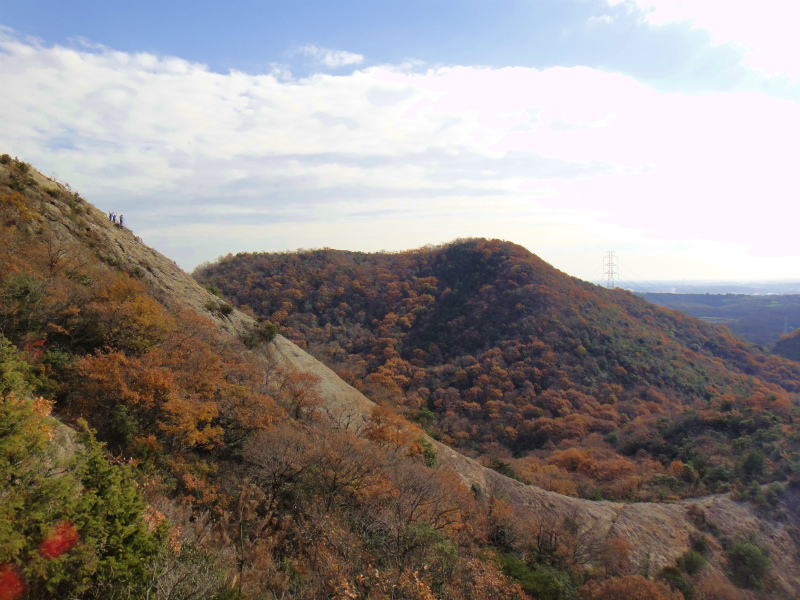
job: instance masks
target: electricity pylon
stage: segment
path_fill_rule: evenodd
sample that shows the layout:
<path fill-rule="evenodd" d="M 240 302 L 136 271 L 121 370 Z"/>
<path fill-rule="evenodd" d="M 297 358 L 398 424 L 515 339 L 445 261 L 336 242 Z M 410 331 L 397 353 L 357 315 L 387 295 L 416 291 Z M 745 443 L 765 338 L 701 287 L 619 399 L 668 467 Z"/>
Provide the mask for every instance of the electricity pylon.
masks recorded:
<path fill-rule="evenodd" d="M 615 255 L 613 251 L 608 251 L 604 258 L 604 275 L 606 278 L 606 287 L 612 290 L 615 286 L 615 277 L 619 275 Z"/>

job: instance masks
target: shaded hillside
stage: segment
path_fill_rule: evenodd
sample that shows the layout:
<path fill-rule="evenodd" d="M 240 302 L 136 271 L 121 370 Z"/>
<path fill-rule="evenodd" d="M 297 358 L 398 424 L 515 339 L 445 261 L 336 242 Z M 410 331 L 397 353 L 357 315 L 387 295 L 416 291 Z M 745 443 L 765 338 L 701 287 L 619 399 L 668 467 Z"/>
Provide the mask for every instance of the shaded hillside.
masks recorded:
<path fill-rule="evenodd" d="M 800 362 L 800 328 L 787 335 L 780 338 L 774 345 L 773 350 L 775 353 L 787 359 Z"/>
<path fill-rule="evenodd" d="M 675 504 L 624 504 L 573 499 L 510 479 L 425 437 L 419 429 L 385 408 L 380 409 L 296 346 L 199 287 L 169 260 L 148 248 L 78 196 L 20 163 L 2 156 L 0 171 L 0 492 L 0 591 L 8 598 L 372 598 L 450 599 L 605 598 L 614 590 L 628 590 L 623 597 L 678 600 L 694 593 L 696 598 L 793 598 L 800 594 L 796 490 L 766 487 L 770 500 L 761 510 L 721 495 Z M 78 419 L 86 418 L 105 442 L 105 453 Z M 73 433 L 46 414 L 81 429 L 79 445 Z M 753 570 L 745 560 L 756 557 L 761 568 Z"/>
<path fill-rule="evenodd" d="M 668 308 L 680 311 L 688 315 L 699 318 L 709 323 L 728 327 L 733 334 L 751 342 L 764 346 L 772 346 L 783 333 L 787 325 L 794 328 L 800 325 L 800 295 L 703 294 L 645 293 L 643 297 L 650 302 Z"/>
<path fill-rule="evenodd" d="M 443 246 L 392 254 L 371 254 L 326 250 L 291 253 L 237 254 L 197 270 L 195 277 L 205 285 L 221 290 L 234 304 L 273 321 L 284 335 L 301 344 L 372 399 L 400 407 L 444 442 L 476 456 L 510 474 L 564 493 L 629 500 L 697 495 L 757 481 L 784 480 L 797 471 L 799 366 L 759 350 L 704 322 L 653 305 L 626 291 L 603 289 L 560 273 L 520 246 L 498 241 L 464 240 Z"/>

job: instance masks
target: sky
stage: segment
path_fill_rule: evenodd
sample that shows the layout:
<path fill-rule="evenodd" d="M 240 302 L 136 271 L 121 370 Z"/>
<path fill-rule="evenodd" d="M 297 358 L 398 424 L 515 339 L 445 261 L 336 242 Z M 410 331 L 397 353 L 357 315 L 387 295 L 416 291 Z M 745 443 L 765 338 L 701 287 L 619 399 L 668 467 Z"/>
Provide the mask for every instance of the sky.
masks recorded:
<path fill-rule="evenodd" d="M 135 234 L 188 270 L 229 253 L 327 247 L 366 251 L 396 251 L 468 237 L 502 238 L 522 245 L 568 274 L 594 282 L 602 278 L 605 253 L 614 250 L 620 273 L 626 280 L 746 279 L 800 279 L 798 166 L 800 131 L 800 38 L 793 29 L 800 17 L 797 0 L 563 0 L 153 1 L 0 0 L 0 149 L 67 183 L 100 209 L 122 213 Z"/>

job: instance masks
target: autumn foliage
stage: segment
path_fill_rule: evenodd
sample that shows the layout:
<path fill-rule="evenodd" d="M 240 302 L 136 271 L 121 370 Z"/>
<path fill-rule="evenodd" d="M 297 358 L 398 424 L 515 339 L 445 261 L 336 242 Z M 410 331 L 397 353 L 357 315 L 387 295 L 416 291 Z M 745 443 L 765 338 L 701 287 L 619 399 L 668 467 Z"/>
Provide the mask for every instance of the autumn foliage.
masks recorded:
<path fill-rule="evenodd" d="M 81 197 L 62 186 L 39 184 L 24 162 L 0 159 L 0 503 L 0 598 L 207 598 L 218 600 L 281 598 L 502 600 L 600 598 L 676 600 L 681 596 L 664 584 L 633 575 L 633 544 L 571 514 L 535 521 L 520 515 L 496 481 L 470 487 L 438 457 L 431 434 L 512 478 L 566 494 L 629 500 L 683 496 L 740 486 L 740 494 L 791 474 L 797 463 L 797 394 L 800 367 L 757 351 L 704 324 L 657 309 L 624 292 L 600 290 L 563 276 L 517 246 L 480 239 L 389 256 L 327 251 L 229 257 L 197 275 L 248 313 L 268 319 L 234 335 L 219 328 L 219 321 L 237 316 L 226 300 L 207 300 L 204 310 L 172 298 L 148 278 L 146 264 L 120 261 L 113 248 L 123 235 Z M 378 403 L 372 412 L 338 413 L 323 401 L 324 380 L 288 365 L 277 349 L 274 326 L 337 370 L 339 375 Z M 695 573 L 697 598 L 736 597 L 734 588 L 714 571 Z"/>
<path fill-rule="evenodd" d="M 25 587 L 21 577 L 17 569 L 8 563 L 0 565 L 0 600 L 15 600 L 23 595 L 25 591 Z"/>
<path fill-rule="evenodd" d="M 395 407 L 444 442 L 491 465 L 503 463 L 521 479 L 561 493 L 621 500 L 667 499 L 729 489 L 748 480 L 737 458 L 752 448 L 770 458 L 760 479 L 784 478 L 800 448 L 783 433 L 797 430 L 800 365 L 768 354 L 707 323 L 654 306 L 623 290 L 608 290 L 565 276 L 519 246 L 502 241 L 476 239 L 392 254 L 370 254 L 329 250 L 230 255 L 195 272 L 197 280 L 219 289 L 236 304 L 269 320 L 285 335 L 331 366 L 343 379 L 379 403 Z M 678 462 L 686 467 L 678 472 L 670 466 Z"/>
<path fill-rule="evenodd" d="M 12 160 L 0 168 L 0 412 L 0 461 L 6 469 L 0 487 L 4 500 L 0 522 L 0 594 L 10 598 L 104 598 L 127 597 L 178 598 L 430 598 L 524 598 L 495 563 L 481 515 L 484 509 L 454 473 L 435 468 L 435 453 L 422 442 L 422 430 L 387 407 L 378 408 L 370 418 L 355 420 L 332 416 L 322 409 L 317 376 L 283 365 L 271 346 L 271 332 L 239 339 L 221 332 L 207 315 L 177 304 L 167 308 L 144 282 L 140 268 L 120 269 L 109 240 L 107 219 L 77 195 L 62 187 L 44 188 L 29 175 L 27 164 Z M 79 445 L 53 441 L 57 425 L 48 412 L 81 431 Z M 376 375 L 370 383 L 380 390 L 389 384 Z"/>
<path fill-rule="evenodd" d="M 42 542 L 38 545 L 38 552 L 43 558 L 50 559 L 57 558 L 72 548 L 78 540 L 80 536 L 76 528 L 68 521 L 60 521 L 55 525 L 53 529 Z"/>

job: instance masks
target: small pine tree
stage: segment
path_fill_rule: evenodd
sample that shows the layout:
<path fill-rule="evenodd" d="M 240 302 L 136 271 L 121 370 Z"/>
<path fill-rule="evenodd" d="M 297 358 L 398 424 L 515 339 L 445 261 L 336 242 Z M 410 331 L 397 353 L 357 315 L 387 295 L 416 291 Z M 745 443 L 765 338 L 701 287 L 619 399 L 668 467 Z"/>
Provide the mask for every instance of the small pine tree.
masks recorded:
<path fill-rule="evenodd" d="M 41 399 L 32 400 L 20 396 L 26 365 L 16 357 L 13 347 L 3 343 L 0 364 L 5 390 L 0 400 L 0 521 L 0 567 L 3 577 L 22 587 L 30 600 L 57 598 L 117 597 L 122 589 L 130 597 L 140 596 L 152 580 L 154 562 L 161 550 L 169 528 L 166 523 L 150 532 L 143 516 L 145 507 L 128 467 L 110 464 L 103 456 L 103 447 L 84 423 L 76 445 L 67 430 L 49 415 L 51 404 Z M 62 439 L 59 445 L 53 438 Z"/>

